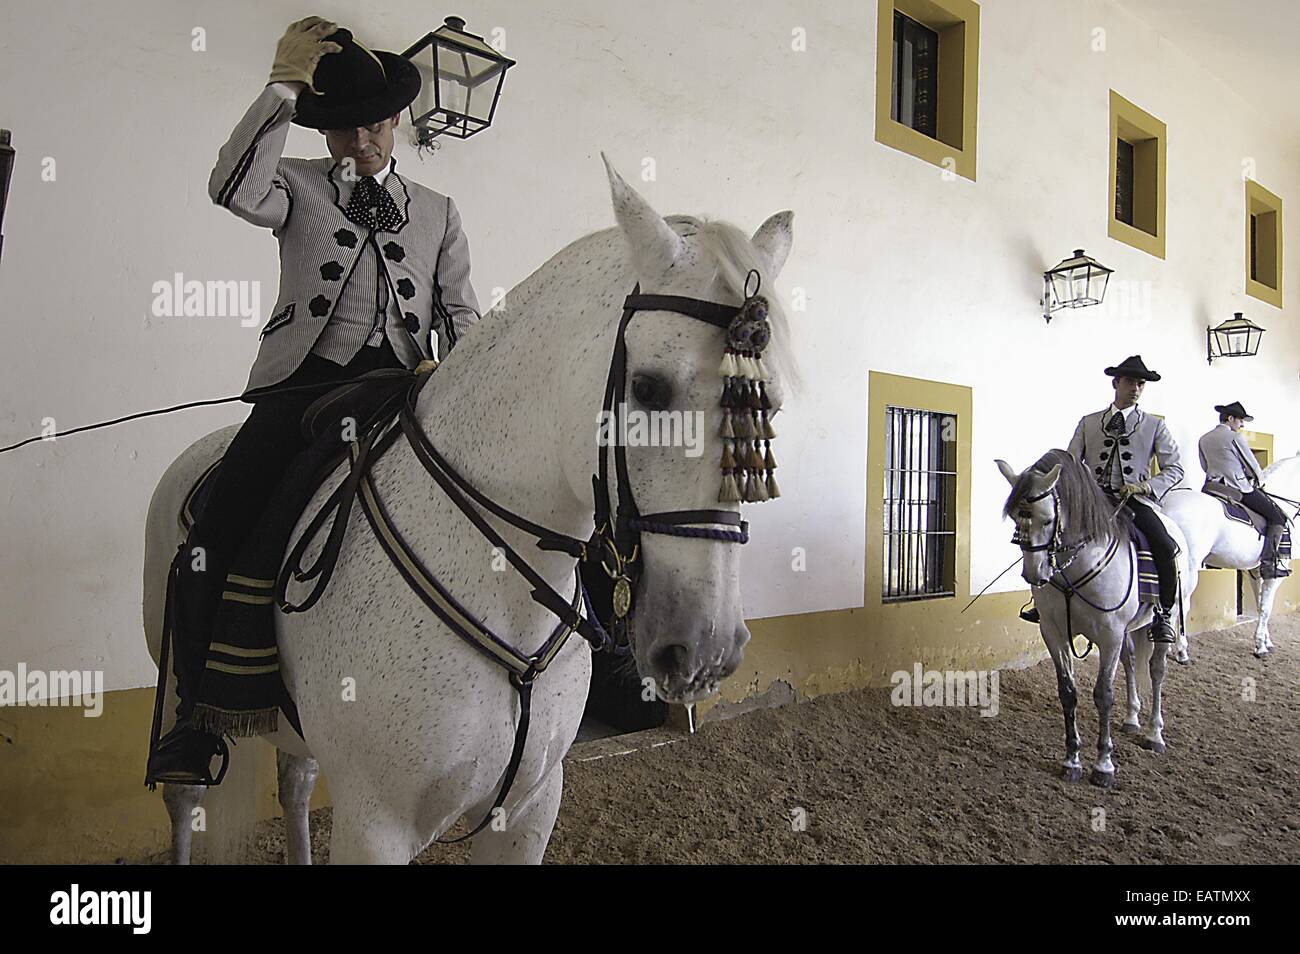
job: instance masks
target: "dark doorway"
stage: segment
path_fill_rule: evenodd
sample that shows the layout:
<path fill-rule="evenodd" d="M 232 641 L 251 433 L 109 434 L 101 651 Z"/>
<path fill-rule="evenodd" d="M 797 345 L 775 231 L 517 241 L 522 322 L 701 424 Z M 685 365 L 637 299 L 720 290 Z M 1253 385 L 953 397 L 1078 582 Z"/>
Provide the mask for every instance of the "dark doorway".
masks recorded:
<path fill-rule="evenodd" d="M 606 652 L 599 652 L 592 655 L 592 677 L 582 723 L 578 737 L 579 741 L 616 735 L 659 727 L 666 723 L 668 712 L 667 704 L 655 698 L 648 702 L 643 700 L 644 687 L 630 656 L 619 656 Z M 581 568 L 583 582 L 594 605 L 607 607 L 613 584 L 606 573 L 584 563 Z"/>

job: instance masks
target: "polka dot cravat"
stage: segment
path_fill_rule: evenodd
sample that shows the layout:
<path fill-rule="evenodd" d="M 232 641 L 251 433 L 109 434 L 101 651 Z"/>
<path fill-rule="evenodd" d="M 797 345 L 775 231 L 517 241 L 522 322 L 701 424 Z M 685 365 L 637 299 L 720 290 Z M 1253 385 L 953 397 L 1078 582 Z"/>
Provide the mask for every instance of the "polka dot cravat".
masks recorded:
<path fill-rule="evenodd" d="M 401 216 L 389 192 L 378 184 L 374 176 L 365 176 L 358 180 L 349 198 L 345 214 L 348 219 L 368 229 L 378 229 L 386 231 L 395 231 L 402 223 Z"/>

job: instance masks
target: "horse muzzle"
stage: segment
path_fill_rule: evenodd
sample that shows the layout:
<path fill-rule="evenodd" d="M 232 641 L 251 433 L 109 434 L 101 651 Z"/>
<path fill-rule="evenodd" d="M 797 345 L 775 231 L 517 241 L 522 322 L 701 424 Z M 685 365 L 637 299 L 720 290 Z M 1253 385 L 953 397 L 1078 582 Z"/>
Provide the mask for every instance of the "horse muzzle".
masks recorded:
<path fill-rule="evenodd" d="M 731 675 L 739 666 L 750 636 L 747 628 L 742 622 L 727 635 L 720 634 L 712 625 L 696 627 L 694 631 L 666 630 L 659 637 L 638 631 L 638 657 L 638 667 L 643 675 L 653 679 L 657 695 L 662 701 L 679 704 L 690 704 L 704 700 L 716 694 L 722 680 Z"/>

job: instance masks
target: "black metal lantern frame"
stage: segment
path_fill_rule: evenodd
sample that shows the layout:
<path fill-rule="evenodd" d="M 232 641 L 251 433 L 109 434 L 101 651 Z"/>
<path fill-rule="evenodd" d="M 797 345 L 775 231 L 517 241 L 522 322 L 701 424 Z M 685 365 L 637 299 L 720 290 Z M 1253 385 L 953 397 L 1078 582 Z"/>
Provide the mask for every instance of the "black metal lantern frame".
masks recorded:
<path fill-rule="evenodd" d="M 1084 253 L 1083 249 L 1075 249 L 1071 257 L 1064 260 L 1053 268 L 1043 273 L 1044 283 L 1043 299 L 1044 317 L 1049 324 L 1053 313 L 1064 308 L 1077 308 L 1100 304 L 1104 298 L 1109 278 L 1114 270 L 1106 267 Z"/>
<path fill-rule="evenodd" d="M 15 152 L 11 145 L 11 135 L 9 130 L 0 128 L 0 252 L 3 248 L 3 223 L 14 162 Z"/>
<path fill-rule="evenodd" d="M 1207 363 L 1211 365 L 1215 357 L 1242 357 L 1255 356 L 1258 352 L 1264 329 L 1245 317 L 1242 312 L 1235 312 L 1233 317 L 1217 326 L 1207 328 L 1206 336 L 1207 344 Z"/>
<path fill-rule="evenodd" d="M 420 145 L 430 145 L 439 135 L 465 139 L 491 126 L 506 72 L 515 62 L 496 51 L 480 36 L 466 32 L 463 18 L 451 16 L 446 18 L 444 25 L 429 33 L 402 53 L 420 70 L 422 81 L 421 92 L 408 111 Z"/>

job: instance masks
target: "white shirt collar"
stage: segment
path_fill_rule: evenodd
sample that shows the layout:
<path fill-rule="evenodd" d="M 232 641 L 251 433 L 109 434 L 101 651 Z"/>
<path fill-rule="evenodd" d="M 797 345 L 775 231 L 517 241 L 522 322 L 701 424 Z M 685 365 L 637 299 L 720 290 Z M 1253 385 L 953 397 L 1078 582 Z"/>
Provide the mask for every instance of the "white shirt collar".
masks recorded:
<path fill-rule="evenodd" d="M 377 183 L 382 186 L 393 165 L 391 160 L 383 169 L 373 175 Z M 342 175 L 341 167 L 337 174 L 340 181 L 348 183 L 350 187 L 354 187 L 360 176 L 355 179 L 349 179 Z"/>
<path fill-rule="evenodd" d="M 1133 405 L 1120 411 L 1116 407 L 1112 401 L 1112 403 L 1109 409 L 1112 414 L 1107 416 L 1113 416 L 1114 412 L 1118 411 L 1123 414 L 1125 422 L 1127 422 L 1132 412 L 1136 410 L 1137 404 Z"/>

